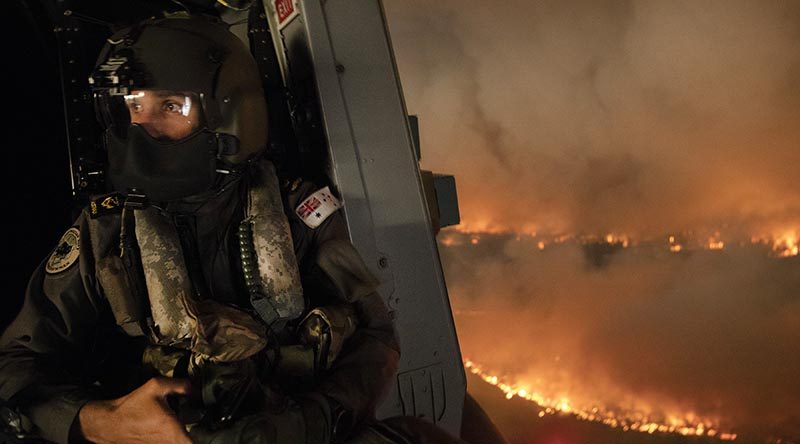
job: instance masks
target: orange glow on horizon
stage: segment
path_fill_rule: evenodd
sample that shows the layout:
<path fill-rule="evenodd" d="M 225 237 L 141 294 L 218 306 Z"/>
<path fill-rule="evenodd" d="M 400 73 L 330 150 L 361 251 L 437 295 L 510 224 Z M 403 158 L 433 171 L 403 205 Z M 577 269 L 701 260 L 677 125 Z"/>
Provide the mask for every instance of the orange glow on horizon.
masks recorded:
<path fill-rule="evenodd" d="M 652 244 L 658 238 L 636 238 L 628 234 L 613 232 L 601 235 L 579 234 L 565 234 L 549 235 L 540 233 L 535 230 L 510 231 L 486 224 L 460 224 L 441 232 L 438 237 L 439 243 L 447 248 L 462 245 L 465 241 L 475 246 L 481 242 L 481 235 L 512 236 L 516 242 L 534 241 L 534 248 L 543 251 L 549 246 L 575 243 L 581 245 L 603 243 L 624 248 Z M 719 230 L 706 237 L 691 234 L 668 235 L 666 249 L 673 253 L 697 250 L 719 251 L 728 249 L 730 246 L 763 245 L 769 248 L 770 255 L 779 258 L 788 258 L 800 256 L 800 230 L 776 230 L 774 234 L 755 235 L 745 240 L 724 240 Z M 483 226 L 485 230 L 475 229 Z"/>

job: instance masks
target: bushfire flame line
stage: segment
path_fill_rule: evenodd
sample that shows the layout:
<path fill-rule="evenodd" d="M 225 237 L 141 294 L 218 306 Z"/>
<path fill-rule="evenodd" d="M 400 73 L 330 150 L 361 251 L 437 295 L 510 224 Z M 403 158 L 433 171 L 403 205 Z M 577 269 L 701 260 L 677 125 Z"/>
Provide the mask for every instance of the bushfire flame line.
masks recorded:
<path fill-rule="evenodd" d="M 752 236 L 748 239 L 733 242 L 724 240 L 722 235 L 718 231 L 706 237 L 694 238 L 688 236 L 670 235 L 664 236 L 662 241 L 651 239 L 639 240 L 627 235 L 612 233 L 600 236 L 596 235 L 571 235 L 571 234 L 548 236 L 535 233 L 519 233 L 499 231 L 471 231 L 465 227 L 457 226 L 452 233 L 469 237 L 468 242 L 473 245 L 479 245 L 482 236 L 503 235 L 515 235 L 517 240 L 527 238 L 536 241 L 536 249 L 542 251 L 551 246 L 571 242 L 581 244 L 604 243 L 612 246 L 624 248 L 646 244 L 656 244 L 661 241 L 670 252 L 677 253 L 698 249 L 719 251 L 727 249 L 732 245 L 747 246 L 765 246 L 769 251 L 770 255 L 780 258 L 797 257 L 800 253 L 800 230 L 787 230 L 781 234 Z M 438 238 L 441 244 L 447 247 L 457 245 L 459 242 L 446 232 Z"/>
<path fill-rule="evenodd" d="M 466 369 L 486 382 L 504 392 L 507 399 L 515 397 L 534 403 L 540 408 L 538 415 L 541 418 L 547 415 L 562 414 L 570 414 L 581 420 L 600 423 L 612 428 L 651 434 L 658 432 L 679 434 L 685 436 L 701 436 L 727 441 L 737 440 L 737 434 L 729 432 L 720 432 L 717 425 L 708 420 L 670 419 L 670 424 L 662 423 L 652 420 L 645 415 L 626 412 L 619 412 L 596 406 L 586 408 L 573 405 L 567 397 L 555 399 L 544 396 L 535 390 L 522 388 L 521 384 L 511 383 L 505 379 L 491 374 L 481 366 L 468 359 L 463 362 Z"/>

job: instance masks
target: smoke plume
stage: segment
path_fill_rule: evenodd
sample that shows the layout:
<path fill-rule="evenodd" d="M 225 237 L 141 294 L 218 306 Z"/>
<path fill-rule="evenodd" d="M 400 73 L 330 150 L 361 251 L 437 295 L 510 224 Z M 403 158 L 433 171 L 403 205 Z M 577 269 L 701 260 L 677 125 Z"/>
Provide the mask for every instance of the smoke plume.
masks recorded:
<path fill-rule="evenodd" d="M 464 226 L 470 229 L 521 230 L 552 232 L 593 232 L 624 231 L 632 235 L 660 235 L 666 232 L 744 224 L 747 231 L 771 230 L 800 222 L 799 165 L 800 119 L 800 3 L 789 2 L 719 1 L 528 1 L 492 2 L 451 0 L 438 2 L 386 2 L 387 13 L 409 110 L 420 116 L 424 167 L 457 175 Z"/>

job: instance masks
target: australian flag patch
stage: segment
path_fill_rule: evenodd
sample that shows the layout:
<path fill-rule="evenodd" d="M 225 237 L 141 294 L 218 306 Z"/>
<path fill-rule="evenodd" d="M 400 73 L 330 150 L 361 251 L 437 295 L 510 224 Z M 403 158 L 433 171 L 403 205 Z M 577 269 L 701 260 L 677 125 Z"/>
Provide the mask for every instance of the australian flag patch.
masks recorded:
<path fill-rule="evenodd" d="M 315 192 L 309 196 L 295 208 L 295 212 L 303 221 L 306 225 L 313 229 L 317 227 L 332 214 L 343 206 L 331 193 L 328 186 Z"/>

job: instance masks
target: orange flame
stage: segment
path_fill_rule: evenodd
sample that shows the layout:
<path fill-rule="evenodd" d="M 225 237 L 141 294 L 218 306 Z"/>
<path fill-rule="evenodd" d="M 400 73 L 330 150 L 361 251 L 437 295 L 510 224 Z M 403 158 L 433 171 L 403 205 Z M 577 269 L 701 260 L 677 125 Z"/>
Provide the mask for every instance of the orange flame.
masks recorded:
<path fill-rule="evenodd" d="M 791 231 L 787 230 L 773 236 L 753 236 L 751 239 L 751 243 L 756 244 L 762 244 L 770 247 L 772 254 L 780 258 L 796 257 L 800 252 L 800 238 L 797 231 Z"/>
<path fill-rule="evenodd" d="M 675 253 L 677 253 L 683 250 L 683 246 L 679 243 L 674 235 L 670 235 L 668 239 L 669 247 L 669 251 Z"/>
<path fill-rule="evenodd" d="M 594 235 L 578 235 L 574 234 L 544 235 L 537 233 L 531 226 L 528 231 L 512 232 L 486 225 L 476 224 L 466 225 L 462 224 L 440 233 L 438 239 L 441 245 L 446 247 L 459 246 L 467 242 L 473 245 L 479 244 L 483 235 L 502 235 L 513 236 L 516 241 L 532 240 L 535 244 L 535 248 L 541 251 L 545 250 L 548 246 L 572 243 L 582 244 L 601 243 L 627 248 L 653 242 L 653 238 L 637 239 L 627 234 L 615 233 L 608 233 L 600 236 Z M 776 234 L 752 236 L 749 240 L 750 245 L 763 245 L 769 248 L 772 256 L 779 258 L 786 258 L 800 256 L 800 230 L 782 230 Z M 729 247 L 729 243 L 725 240 L 719 231 L 708 237 L 696 237 L 689 235 L 668 235 L 667 240 L 667 250 L 673 253 L 696 250 L 707 250 L 716 251 L 723 250 Z M 738 241 L 731 245 L 747 246 L 748 241 Z"/>
<path fill-rule="evenodd" d="M 660 423 L 639 412 L 630 412 L 616 411 L 599 406 L 583 407 L 574 405 L 567 396 L 552 398 L 544 395 L 538 391 L 530 389 L 530 385 L 522 383 L 510 383 L 500 377 L 490 374 L 479 365 L 468 359 L 463 362 L 466 369 L 486 382 L 504 392 L 507 399 L 511 399 L 516 396 L 539 406 L 538 417 L 557 414 L 569 414 L 586 421 L 601 423 L 613 428 L 619 428 L 625 431 L 633 431 L 652 434 L 656 432 L 679 434 L 685 436 L 707 436 L 726 441 L 732 441 L 737 439 L 737 434 L 728 432 L 718 433 L 718 427 L 712 421 L 705 419 L 698 419 L 692 414 L 687 414 L 682 418 L 672 417 L 668 419 L 668 423 Z"/>

